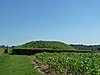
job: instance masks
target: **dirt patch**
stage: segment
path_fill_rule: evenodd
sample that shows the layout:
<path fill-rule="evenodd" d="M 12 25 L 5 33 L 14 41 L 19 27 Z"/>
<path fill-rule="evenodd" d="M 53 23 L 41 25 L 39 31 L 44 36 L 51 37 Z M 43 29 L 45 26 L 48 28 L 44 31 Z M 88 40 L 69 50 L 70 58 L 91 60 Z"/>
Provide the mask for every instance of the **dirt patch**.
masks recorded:
<path fill-rule="evenodd" d="M 46 75 L 58 75 L 58 74 L 50 69 L 45 65 L 41 62 L 34 57 L 36 56 L 33 56 L 32 59 L 32 64 L 37 65 L 35 66 L 41 70 L 39 71 L 41 71 Z"/>

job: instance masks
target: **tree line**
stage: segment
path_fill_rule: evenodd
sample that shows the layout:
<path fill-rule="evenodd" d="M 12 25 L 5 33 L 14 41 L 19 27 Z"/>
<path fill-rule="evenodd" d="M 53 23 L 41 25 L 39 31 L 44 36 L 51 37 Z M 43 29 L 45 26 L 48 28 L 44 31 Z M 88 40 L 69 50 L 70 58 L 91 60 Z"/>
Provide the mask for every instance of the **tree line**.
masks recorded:
<path fill-rule="evenodd" d="M 7 48 L 7 47 L 11 48 L 15 48 L 17 46 L 10 46 L 6 45 L 8 46 L 4 45 L 1 45 L 0 48 Z"/>
<path fill-rule="evenodd" d="M 78 45 L 72 44 L 69 45 L 71 46 L 78 50 L 100 50 L 100 45 L 86 45 L 80 44 Z"/>

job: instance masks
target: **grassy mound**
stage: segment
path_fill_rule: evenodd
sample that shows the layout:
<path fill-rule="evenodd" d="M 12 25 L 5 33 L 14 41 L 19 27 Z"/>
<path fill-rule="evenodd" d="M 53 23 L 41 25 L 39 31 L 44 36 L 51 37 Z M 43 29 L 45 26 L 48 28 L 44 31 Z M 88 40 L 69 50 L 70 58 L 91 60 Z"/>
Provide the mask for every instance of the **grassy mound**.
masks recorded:
<path fill-rule="evenodd" d="M 30 42 L 29 42 L 25 44 L 19 46 L 16 48 L 36 48 L 34 49 L 38 48 L 39 50 L 39 48 L 44 49 L 55 49 L 53 50 L 59 49 L 72 50 L 74 50 L 74 48 L 64 43 L 56 41 L 32 41 Z"/>

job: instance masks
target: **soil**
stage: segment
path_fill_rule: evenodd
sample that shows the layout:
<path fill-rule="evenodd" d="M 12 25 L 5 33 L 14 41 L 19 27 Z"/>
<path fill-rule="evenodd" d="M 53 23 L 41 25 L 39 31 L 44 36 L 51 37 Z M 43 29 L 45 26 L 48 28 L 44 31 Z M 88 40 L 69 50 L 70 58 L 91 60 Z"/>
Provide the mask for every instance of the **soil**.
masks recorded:
<path fill-rule="evenodd" d="M 49 67 L 45 65 L 41 62 L 34 57 L 36 56 L 32 56 L 32 64 L 33 64 L 41 71 L 46 75 L 60 75 L 58 73 L 53 71 L 49 68 L 47 68 Z"/>

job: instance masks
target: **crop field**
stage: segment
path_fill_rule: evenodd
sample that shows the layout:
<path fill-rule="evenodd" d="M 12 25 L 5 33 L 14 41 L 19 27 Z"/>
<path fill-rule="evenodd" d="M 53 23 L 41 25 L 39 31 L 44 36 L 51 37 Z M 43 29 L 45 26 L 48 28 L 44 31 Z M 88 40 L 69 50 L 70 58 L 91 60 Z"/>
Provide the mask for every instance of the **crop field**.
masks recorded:
<path fill-rule="evenodd" d="M 22 55 L 24 56 L 20 55 L 14 55 L 2 54 L 4 55 L 0 55 L 0 75 L 41 75 L 43 74 L 39 72 L 36 67 L 32 64 L 31 60 L 28 56 Z"/>
<path fill-rule="evenodd" d="M 54 71 L 55 71 L 60 75 L 100 75 L 100 53 L 65 53 L 67 52 L 59 53 L 48 53 L 44 52 L 44 53 L 35 54 L 35 57 L 39 60 L 46 65 Z"/>
<path fill-rule="evenodd" d="M 35 63 L 33 66 L 32 62 L 32 58 L 30 57 L 34 56 L 36 59 L 36 61 L 41 62 L 43 67 L 43 64 L 49 68 L 49 70 L 53 70 L 50 72 L 55 72 L 55 74 L 53 75 L 100 75 L 100 53 L 81 53 L 69 52 L 55 53 L 57 52 L 51 53 L 44 52 L 42 53 L 36 53 L 36 54 L 31 56 L 23 55 L 17 55 L 1 54 L 0 57 L 0 75 L 45 75 L 44 72 L 41 71 L 40 72 L 38 67 L 39 67 L 41 66 L 36 67 Z M 50 74 L 45 74 L 48 75 Z"/>

